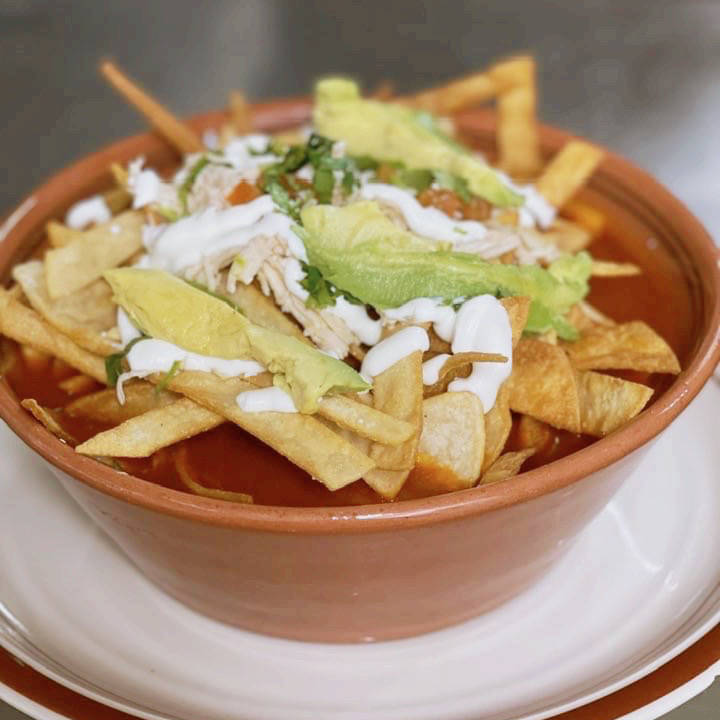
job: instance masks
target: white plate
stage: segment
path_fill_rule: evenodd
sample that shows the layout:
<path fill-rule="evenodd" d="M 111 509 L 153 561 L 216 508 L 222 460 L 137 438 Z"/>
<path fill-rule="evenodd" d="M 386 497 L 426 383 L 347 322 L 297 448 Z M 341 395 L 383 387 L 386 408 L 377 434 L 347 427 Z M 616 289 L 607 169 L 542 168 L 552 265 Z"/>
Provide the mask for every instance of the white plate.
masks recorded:
<path fill-rule="evenodd" d="M 561 561 L 538 585 L 495 611 L 457 627 L 412 639 L 364 646 L 327 646 L 267 638 L 222 625 L 188 610 L 149 583 L 67 497 L 41 463 L 5 431 L 0 434 L 4 470 L 0 483 L 0 643 L 39 671 L 82 693 L 139 716 L 215 720 L 231 718 L 317 720 L 468 718 L 494 720 L 545 718 L 601 697 L 649 673 L 693 643 L 720 620 L 720 446 L 715 425 L 720 389 L 713 382 L 658 442 L 622 490 Z"/>

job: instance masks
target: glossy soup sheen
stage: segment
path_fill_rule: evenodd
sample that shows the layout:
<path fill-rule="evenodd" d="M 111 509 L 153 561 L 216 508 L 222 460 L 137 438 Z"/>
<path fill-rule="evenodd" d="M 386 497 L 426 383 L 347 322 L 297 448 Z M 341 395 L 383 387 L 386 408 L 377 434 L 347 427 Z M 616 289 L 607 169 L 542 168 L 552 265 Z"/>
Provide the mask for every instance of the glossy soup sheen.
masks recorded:
<path fill-rule="evenodd" d="M 227 423 L 217 428 L 160 451 L 147 459 L 117 459 L 118 467 L 129 473 L 169 488 L 188 492 L 175 467 L 176 456 L 181 447 L 186 453 L 186 465 L 195 481 L 207 487 L 252 494 L 255 504 L 290 506 L 334 506 L 376 503 L 384 501 L 361 480 L 332 493 L 299 468 L 235 425 Z M 667 309 L 688 303 L 680 283 L 663 281 L 652 271 L 633 277 L 592 279 L 589 301 L 617 321 L 644 320 L 659 332 L 677 352 L 682 364 L 687 349 L 686 333 L 674 320 L 677 315 Z M 42 405 L 60 410 L 57 416 L 64 427 L 79 443 L 110 426 L 72 417 L 62 412 L 63 406 L 80 395 L 68 396 L 57 384 L 76 372 L 51 357 L 44 363 L 28 365 L 20 353 L 12 353 L 17 356 L 4 375 L 20 399 L 34 398 Z M 550 462 L 591 444 L 593 438 L 555 430 L 551 441 L 523 465 L 525 471 Z M 397 500 L 424 497 L 442 492 L 442 475 L 412 472 Z M 629 260 L 618 238 L 606 234 L 595 240 L 590 249 L 594 257 L 600 259 Z M 671 384 L 673 376 L 632 372 L 623 372 L 616 375 L 650 385 L 656 389 L 655 397 Z M 507 442 L 506 450 L 518 449 L 518 439 L 514 431 Z M 6 353 L 12 349 L 12 342 L 4 340 Z M 88 392 L 101 389 L 96 383 Z"/>

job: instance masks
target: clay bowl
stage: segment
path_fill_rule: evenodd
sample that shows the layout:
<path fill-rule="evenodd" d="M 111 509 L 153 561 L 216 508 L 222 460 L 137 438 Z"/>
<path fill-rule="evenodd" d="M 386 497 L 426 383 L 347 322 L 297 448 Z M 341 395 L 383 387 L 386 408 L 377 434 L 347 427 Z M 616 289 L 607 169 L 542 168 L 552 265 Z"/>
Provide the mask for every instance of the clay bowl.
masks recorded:
<path fill-rule="evenodd" d="M 175 598 L 209 616 L 261 633 L 313 641 L 365 641 L 411 636 L 463 621 L 496 606 L 531 585 L 565 552 L 571 542 L 611 498 L 651 446 L 650 442 L 685 408 L 712 374 L 719 356 L 720 288 L 716 248 L 698 221 L 655 180 L 611 152 L 585 192 L 586 200 L 604 210 L 614 236 L 620 237 L 652 280 L 677 283 L 678 292 L 670 309 L 684 371 L 652 405 L 625 428 L 572 455 L 499 484 L 418 500 L 362 507 L 304 509 L 263 506 L 239 506 L 162 488 L 79 456 L 47 432 L 22 409 L 4 379 L 0 384 L 0 415 L 20 437 L 42 457 L 68 492 L 149 578 Z M 0 270 L 7 281 L 12 264 L 26 256 L 37 243 L 48 218 L 61 217 L 72 201 L 105 188 L 108 164 L 144 154 L 151 165 L 166 166 L 177 159 L 156 135 L 146 134 L 118 142 L 63 171 L 37 190 L 14 217 L 0 248 Z M 306 120 L 309 110 L 306 100 L 288 100 L 256 106 L 257 128 L 274 131 Z M 460 118 L 462 126 L 481 148 L 492 151 L 495 119 L 488 112 L 470 112 Z M 543 151 L 549 156 L 567 140 L 565 132 L 542 128 Z M 217 112 L 194 119 L 197 130 L 219 126 L 223 115 Z"/>

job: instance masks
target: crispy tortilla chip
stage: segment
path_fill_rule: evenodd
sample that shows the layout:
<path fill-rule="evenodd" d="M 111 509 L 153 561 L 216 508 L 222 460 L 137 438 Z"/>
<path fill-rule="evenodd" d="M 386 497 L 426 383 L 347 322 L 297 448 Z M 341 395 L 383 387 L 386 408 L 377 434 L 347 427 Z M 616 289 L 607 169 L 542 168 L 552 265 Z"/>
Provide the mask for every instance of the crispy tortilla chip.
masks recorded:
<path fill-rule="evenodd" d="M 137 416 L 171 404 L 177 400 L 178 396 L 173 393 L 158 390 L 148 382 L 136 380 L 124 384 L 125 403 L 121 405 L 118 401 L 115 388 L 109 388 L 84 396 L 73 401 L 66 406 L 65 410 L 70 416 L 116 425 Z"/>
<path fill-rule="evenodd" d="M 485 425 L 482 404 L 475 394 L 465 392 L 452 392 L 426 399 L 423 403 L 423 427 L 418 449 L 418 461 L 414 472 L 422 472 L 426 475 L 430 472 L 432 467 L 439 468 L 440 486 L 449 490 L 461 489 L 471 487 L 476 483 L 482 469 L 485 445 Z M 449 473 L 454 479 L 452 487 L 446 487 Z"/>
<path fill-rule="evenodd" d="M 639 371 L 678 374 L 681 369 L 678 359 L 668 344 L 655 331 L 642 321 L 634 321 L 613 326 L 596 326 L 582 334 L 579 340 L 565 344 L 565 349 L 574 367 L 580 370 L 634 370 Z"/>
<path fill-rule="evenodd" d="M 55 300 L 51 299 L 46 289 L 44 266 L 42 262 L 35 260 L 18 265 L 13 268 L 13 277 L 20 284 L 29 303 L 48 323 L 65 334 L 82 347 L 97 354 L 107 355 L 117 351 L 117 346 L 101 334 L 114 326 L 116 322 L 117 309 L 112 300 L 112 292 L 109 286 L 102 278 L 77 291 Z"/>
<path fill-rule="evenodd" d="M 386 499 L 391 500 L 395 498 L 402 488 L 410 473 L 410 470 L 404 470 L 396 471 L 375 468 L 365 473 L 364 478 L 365 482 L 382 497 Z"/>
<path fill-rule="evenodd" d="M 57 386 L 69 395 L 76 395 L 88 392 L 96 386 L 96 382 L 94 379 L 82 374 L 74 375 L 59 382 Z"/>
<path fill-rule="evenodd" d="M 642 274 L 641 268 L 633 263 L 622 263 L 609 261 L 593 260 L 592 264 L 591 275 L 595 277 L 627 277 Z"/>
<path fill-rule="evenodd" d="M 228 106 L 231 124 L 235 132 L 239 135 L 243 135 L 248 133 L 253 129 L 252 114 L 252 109 L 245 96 L 241 91 L 234 90 L 229 93 L 228 102 Z"/>
<path fill-rule="evenodd" d="M 0 376 L 9 372 L 15 365 L 18 359 L 19 348 L 17 344 L 5 337 L 0 336 Z"/>
<path fill-rule="evenodd" d="M 535 178 L 541 169 L 542 165 L 536 116 L 537 96 L 535 78 L 535 62 L 531 56 L 523 56 L 509 59 L 497 65 L 489 72 L 498 86 L 503 88 L 497 100 L 498 119 L 497 140 L 500 167 L 511 176 L 524 179 Z"/>
<path fill-rule="evenodd" d="M 491 99 L 497 95 L 499 91 L 496 80 L 489 73 L 479 72 L 451 82 L 443 86 L 427 90 L 406 98 L 405 102 L 415 107 L 424 109 L 439 115 L 449 115 L 466 108 L 474 106 Z"/>
<path fill-rule="evenodd" d="M 58 248 L 63 247 L 81 236 L 83 231 L 70 228 L 55 220 L 51 220 L 46 225 L 46 232 L 49 244 L 54 248 Z"/>
<path fill-rule="evenodd" d="M 21 406 L 27 410 L 48 430 L 59 439 L 69 445 L 73 446 L 77 443 L 73 436 L 65 431 L 57 418 L 57 414 L 49 409 L 42 406 L 34 399 L 26 399 L 21 402 Z"/>
<path fill-rule="evenodd" d="M 349 397 L 337 395 L 321 398 L 318 409 L 318 414 L 343 428 L 351 431 L 360 436 L 385 445 L 396 446 L 401 444 L 413 436 L 416 431 L 415 426 L 411 423 L 376 409 Z"/>
<path fill-rule="evenodd" d="M 521 338 L 527 322 L 531 302 L 529 297 L 523 296 L 515 296 L 511 297 L 503 298 L 500 302 L 507 312 L 512 331 L 512 343 L 514 349 Z"/>
<path fill-rule="evenodd" d="M 170 404 L 134 417 L 107 431 L 99 433 L 77 447 L 76 451 L 83 455 L 114 457 L 148 457 L 158 450 L 222 424 L 225 418 L 196 404 L 184 397 Z"/>
<path fill-rule="evenodd" d="M 593 330 L 599 326 L 612 326 L 616 325 L 615 321 L 610 318 L 585 301 L 582 301 L 572 306 L 567 316 L 568 322 L 576 328 L 581 334 L 587 331 Z"/>
<path fill-rule="evenodd" d="M 199 404 L 227 418 L 255 436 L 310 474 L 331 490 L 336 490 L 360 478 L 376 464 L 370 458 L 312 416 L 299 413 L 258 412 L 254 413 L 242 412 L 236 402 L 236 396 L 243 391 L 257 388 L 241 378 L 222 379 L 210 373 L 185 371 L 170 380 L 169 388 L 190 398 Z"/>
<path fill-rule="evenodd" d="M 581 433 L 601 437 L 623 426 L 643 409 L 653 394 L 652 388 L 643 385 L 607 375 L 590 371 L 577 372 L 581 411 Z"/>
<path fill-rule="evenodd" d="M 541 236 L 551 242 L 561 251 L 572 254 L 576 253 L 588 247 L 592 241 L 593 235 L 584 227 L 574 222 L 557 217 L 552 226 L 545 232 Z"/>
<path fill-rule="evenodd" d="M 563 215 L 586 230 L 593 238 L 601 233 L 605 227 L 606 223 L 606 217 L 604 213 L 596 208 L 586 204 L 577 200 L 573 200 L 564 204 L 563 211 Z"/>
<path fill-rule="evenodd" d="M 422 378 L 422 352 L 416 351 L 403 358 L 375 378 L 373 384 L 373 401 L 375 409 L 408 423 L 414 429 L 411 437 L 400 445 L 388 445 L 374 442 L 369 454 L 380 470 L 410 470 L 415 465 L 418 443 L 422 428 L 423 383 Z"/>
<path fill-rule="evenodd" d="M 103 199 L 113 215 L 114 215 L 128 208 L 132 202 L 133 196 L 125 187 L 126 183 L 122 184 L 103 193 Z"/>
<path fill-rule="evenodd" d="M 546 447 L 553 439 L 553 433 L 552 429 L 548 424 L 538 420 L 528 415 L 521 415 L 517 427 L 517 440 L 522 449 L 527 449 L 532 448 L 539 451 Z"/>
<path fill-rule="evenodd" d="M 209 498 L 244 504 L 253 504 L 253 498 L 250 494 L 206 487 L 194 480 L 190 471 L 186 447 L 180 446 L 173 454 L 174 463 L 180 479 L 187 488 L 197 495 Z"/>
<path fill-rule="evenodd" d="M 535 449 L 530 448 L 513 452 L 503 453 L 484 473 L 480 481 L 481 486 L 499 482 L 515 476 L 520 472 L 522 464 L 531 456 L 535 453 Z"/>
<path fill-rule="evenodd" d="M 509 405 L 510 390 L 508 380 L 500 388 L 497 395 L 495 404 L 491 410 L 485 414 L 485 441 L 483 471 L 495 462 L 502 452 L 512 429 L 512 417 Z"/>
<path fill-rule="evenodd" d="M 562 348 L 534 339 L 523 338 L 515 348 L 513 371 L 509 379 L 510 391 L 509 405 L 513 411 L 530 415 L 557 428 L 580 432 L 580 407 L 577 383 L 574 371 L 567 356 Z"/>
<path fill-rule="evenodd" d="M 48 324 L 33 310 L 10 298 L 5 290 L 0 289 L 0 332 L 22 344 L 26 344 L 39 351 L 59 358 L 75 369 L 103 383 L 107 382 L 104 360 L 80 347 L 68 337 Z"/>
<path fill-rule="evenodd" d="M 599 164 L 603 156 L 603 151 L 585 142 L 571 139 L 553 159 L 536 182 L 536 188 L 550 204 L 557 208 L 562 208 L 569 199 L 583 186 Z"/>
<path fill-rule="evenodd" d="M 55 299 L 65 296 L 82 288 L 101 277 L 103 271 L 117 266 L 126 261 L 142 248 L 142 237 L 143 213 L 136 211 L 127 211 L 107 222 L 81 233 L 82 237 L 77 238 L 63 247 L 50 250 L 45 254 L 45 267 L 47 290 L 50 298 Z"/>

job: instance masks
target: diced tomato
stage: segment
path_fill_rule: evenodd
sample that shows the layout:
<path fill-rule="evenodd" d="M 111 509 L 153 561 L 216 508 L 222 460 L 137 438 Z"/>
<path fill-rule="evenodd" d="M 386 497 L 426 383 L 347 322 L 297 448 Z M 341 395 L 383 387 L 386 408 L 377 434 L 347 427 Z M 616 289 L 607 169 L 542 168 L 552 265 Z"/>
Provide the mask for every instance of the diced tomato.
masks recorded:
<path fill-rule="evenodd" d="M 227 195 L 226 200 L 232 205 L 240 205 L 250 202 L 258 197 L 262 194 L 256 185 L 250 183 L 244 180 L 242 180 L 235 186 L 231 192 Z"/>
<path fill-rule="evenodd" d="M 462 218 L 463 203 L 456 193 L 447 189 L 438 189 L 428 188 L 419 194 L 417 199 L 423 206 L 432 206 L 442 211 L 450 217 L 458 218 Z"/>

